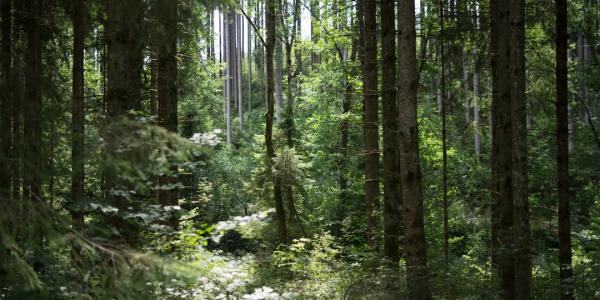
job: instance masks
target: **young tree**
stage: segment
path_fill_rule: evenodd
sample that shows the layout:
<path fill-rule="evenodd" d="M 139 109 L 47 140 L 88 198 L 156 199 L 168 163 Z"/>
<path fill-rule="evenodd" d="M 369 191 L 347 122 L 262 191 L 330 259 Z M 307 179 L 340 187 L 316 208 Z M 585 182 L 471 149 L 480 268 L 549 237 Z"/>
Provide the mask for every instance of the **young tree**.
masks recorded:
<path fill-rule="evenodd" d="M 559 258 L 560 272 L 561 300 L 573 299 L 573 279 L 571 241 L 570 216 L 569 175 L 569 137 L 568 129 L 569 125 L 568 110 L 568 34 L 567 29 L 568 27 L 567 0 L 556 0 L 556 102 L 556 128 L 557 150 L 556 155 L 557 173 L 558 195 L 558 219 L 559 241 Z"/>
<path fill-rule="evenodd" d="M 383 171 L 384 193 L 384 252 L 386 257 L 394 268 L 397 268 L 400 257 L 399 250 L 399 241 L 401 217 L 400 216 L 400 198 L 399 173 L 397 161 L 397 155 L 398 145 L 397 132 L 398 112 L 396 86 L 397 86 L 396 77 L 395 8 L 395 4 L 393 0 L 380 0 L 381 28 L 381 46 L 382 92 L 383 126 Z"/>
<path fill-rule="evenodd" d="M 399 44 L 399 51 L 398 62 L 401 67 L 398 76 L 398 96 L 399 120 L 398 124 L 399 142 L 399 158 L 403 223 L 405 232 L 405 245 L 407 277 L 410 299 L 432 299 L 428 270 L 424 224 L 421 177 L 417 115 L 417 84 L 415 11 L 414 0 L 399 0 L 398 24 Z"/>
<path fill-rule="evenodd" d="M 363 122 L 365 141 L 364 151 L 365 159 L 365 199 L 367 219 L 367 242 L 373 249 L 377 249 L 378 245 L 378 239 L 377 234 L 379 230 L 378 219 L 380 177 L 379 172 L 379 128 L 378 124 L 379 120 L 378 114 L 379 112 L 377 58 L 377 34 L 376 11 L 376 0 L 364 0 L 362 9 L 363 13 L 364 32 L 363 33 L 363 58 L 364 62 L 363 73 L 363 104 L 364 122 Z"/>

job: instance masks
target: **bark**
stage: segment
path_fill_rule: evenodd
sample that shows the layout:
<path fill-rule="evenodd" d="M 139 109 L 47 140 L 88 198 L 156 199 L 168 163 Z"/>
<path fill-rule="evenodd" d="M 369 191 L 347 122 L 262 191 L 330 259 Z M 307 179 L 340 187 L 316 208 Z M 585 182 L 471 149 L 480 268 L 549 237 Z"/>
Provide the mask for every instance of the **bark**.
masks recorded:
<path fill-rule="evenodd" d="M 474 126 L 474 151 L 477 158 L 481 160 L 481 125 L 480 108 L 479 106 L 481 94 L 480 87 L 480 68 L 479 57 L 478 53 L 477 48 L 473 48 L 473 53 L 474 68 L 473 75 L 473 90 L 474 100 L 473 104 Z"/>
<path fill-rule="evenodd" d="M 396 76 L 395 5 L 394 0 L 381 0 L 380 4 L 381 22 L 381 47 L 382 91 L 383 125 L 383 171 L 384 193 L 384 253 L 386 258 L 394 268 L 398 268 L 398 262 L 400 258 L 399 247 L 400 226 L 401 220 L 400 216 L 399 181 L 399 172 L 397 162 L 398 141 L 397 137 L 398 105 L 397 107 Z"/>
<path fill-rule="evenodd" d="M 513 225 L 512 164 L 512 157 L 511 92 L 510 71 L 510 60 L 511 52 L 510 45 L 511 31 L 506 29 L 510 27 L 510 9 L 503 1 L 493 0 L 490 3 L 490 10 L 492 14 L 491 29 L 492 73 L 492 152 L 491 156 L 492 166 L 492 191 L 491 195 L 492 203 L 492 260 L 499 272 L 503 299 L 513 299 L 515 295 L 514 269 L 514 236 L 512 235 Z"/>
<path fill-rule="evenodd" d="M 243 46 L 242 41 L 243 31 L 242 20 L 241 15 L 237 14 L 235 15 L 236 23 L 236 43 L 237 47 L 236 56 L 236 82 L 238 117 L 238 122 L 240 131 L 242 131 L 244 126 L 243 113 L 243 105 L 242 76 L 242 51 Z"/>
<path fill-rule="evenodd" d="M 11 33 L 12 29 L 11 0 L 3 0 L 0 4 L 0 13 L 2 17 L 2 22 L 0 26 L 1 34 L 2 38 L 0 47 L 0 76 L 0 111 L 0 179 L 0 200 L 11 209 L 13 204 L 11 201 L 11 189 L 12 177 L 16 175 L 12 172 L 10 159 L 12 156 L 12 149 L 13 142 L 11 128 L 12 118 L 11 113 L 13 108 L 11 76 L 12 71 L 11 66 L 12 57 L 11 52 Z"/>
<path fill-rule="evenodd" d="M 525 7 L 525 0 L 510 0 L 511 43 L 512 47 L 510 57 L 511 91 L 512 145 L 512 180 L 514 215 L 514 234 L 516 234 L 515 244 L 515 276 L 514 280 L 515 286 L 515 299 L 530 299 L 531 268 L 529 237 L 529 221 L 528 178 L 527 149 L 527 121 L 526 98 L 525 94 L 526 88 L 525 59 L 525 27 L 524 23 Z"/>
<path fill-rule="evenodd" d="M 398 124 L 399 140 L 399 151 L 401 194 L 403 215 L 402 213 L 405 235 L 405 245 L 407 276 L 410 299 L 431 299 L 432 297 L 427 266 L 427 258 L 424 225 L 420 161 L 417 116 L 417 86 L 416 53 L 416 40 L 414 6 L 414 0 L 399 0 L 399 7 L 398 32 L 400 41 L 398 62 L 401 67 L 398 76 L 398 94 L 399 120 Z"/>
<path fill-rule="evenodd" d="M 226 95 L 224 103 L 226 129 L 227 133 L 227 144 L 230 145 L 232 144 L 232 124 L 231 105 L 233 96 L 232 89 L 233 91 L 232 78 L 233 74 L 232 67 L 232 54 L 234 50 L 231 42 L 232 36 L 231 13 L 224 13 L 223 17 L 224 19 L 224 50 L 225 54 L 224 55 L 226 64 L 225 81 L 225 93 Z"/>
<path fill-rule="evenodd" d="M 82 204 L 84 193 L 84 159 L 85 155 L 84 140 L 85 107 L 84 98 L 84 45 L 85 35 L 84 10 L 84 0 L 74 0 L 72 9 L 73 39 L 72 92 L 72 97 L 71 110 L 72 114 L 71 129 L 72 142 L 71 163 L 72 168 L 71 173 L 71 203 L 74 207 L 71 210 L 71 215 L 74 223 L 78 228 L 82 228 L 84 224 L 84 214 Z"/>
<path fill-rule="evenodd" d="M 365 145 L 365 200 L 367 219 L 367 241 L 370 247 L 374 249 L 378 249 L 378 239 L 377 234 L 379 230 L 378 220 L 379 196 L 379 185 L 380 181 L 379 168 L 379 154 L 378 97 L 377 44 L 376 1 L 377 0 L 363 0 L 363 12 L 364 32 L 363 37 L 364 60 L 363 77 L 363 102 Z"/>
<path fill-rule="evenodd" d="M 442 140 L 442 158 L 443 164 L 442 168 L 443 204 L 443 236 L 444 240 L 443 245 L 444 256 L 446 264 L 448 263 L 449 251 L 449 247 L 448 242 L 449 238 L 448 233 L 448 179 L 447 148 L 447 112 L 446 89 L 446 60 L 445 53 L 446 49 L 444 31 L 444 24 L 445 20 L 444 11 L 444 1 L 439 2 L 440 8 L 440 19 L 441 35 L 439 39 L 440 44 L 440 62 L 441 68 L 439 93 L 441 105 L 441 109 L 440 111 L 442 122 L 441 138 Z"/>
<path fill-rule="evenodd" d="M 559 256 L 560 274 L 560 281 L 561 299 L 574 299 L 573 288 L 572 253 L 571 246 L 569 179 L 569 133 L 568 129 L 569 125 L 568 104 L 568 54 L 567 11 L 567 0 L 556 0 L 556 117 L 556 127 L 557 149 L 556 159 L 557 169 L 558 201 Z"/>
<path fill-rule="evenodd" d="M 252 65 L 252 31 L 250 27 L 250 24 L 248 24 L 247 35 L 247 44 L 248 50 L 247 48 L 248 74 L 248 102 L 247 100 L 248 106 L 248 116 L 250 116 L 252 111 L 252 86 L 253 82 Z M 253 7 L 250 1 L 249 6 L 249 7 Z"/>
<path fill-rule="evenodd" d="M 44 162 L 42 156 L 42 96 L 40 88 L 42 69 L 42 58 L 41 56 L 42 42 L 40 35 L 41 29 L 38 18 L 41 14 L 41 4 L 40 0 L 32 0 L 27 2 L 26 6 L 25 35 L 27 46 L 25 50 L 25 97 L 23 115 L 24 127 L 24 199 L 32 203 L 42 201 L 42 179 Z"/>
<path fill-rule="evenodd" d="M 158 0 L 158 21 L 159 25 L 158 34 L 158 90 L 158 117 L 159 125 L 171 132 L 176 133 L 178 129 L 177 90 L 177 61 L 176 57 L 177 53 L 177 1 L 171 0 Z M 177 188 L 166 189 L 162 188 L 159 191 L 159 203 L 164 206 L 173 206 L 178 205 L 178 192 Z M 159 185 L 162 186 L 174 184 L 177 180 L 177 167 L 173 166 L 171 169 L 172 174 L 159 177 Z M 167 223 L 176 230 L 179 222 L 178 217 L 171 217 Z"/>
<path fill-rule="evenodd" d="M 106 27 L 107 48 L 106 69 L 106 89 L 107 121 L 110 123 L 127 116 L 128 112 L 140 108 L 141 94 L 140 90 L 141 80 L 139 65 L 143 47 L 142 38 L 141 21 L 143 17 L 143 2 L 139 0 L 107 0 L 106 5 L 107 16 Z M 120 210 L 125 210 L 129 203 L 126 199 L 111 192 L 117 185 L 118 177 L 111 173 L 110 165 L 106 165 L 104 172 L 106 193 L 110 203 Z M 118 217 L 109 217 L 110 224 L 117 228 L 128 242 L 134 242 L 137 238 L 134 228 L 129 222 Z M 105 132 L 105 139 L 106 143 L 105 150 L 109 157 L 119 159 L 120 155 L 119 146 L 119 137 L 109 132 Z"/>
<path fill-rule="evenodd" d="M 275 121 L 277 125 L 281 125 L 282 117 L 281 111 L 283 103 L 283 91 L 282 82 L 283 78 L 282 74 L 283 62 L 283 44 L 279 38 L 274 42 L 276 43 L 274 52 L 275 74 L 275 109 Z"/>
<path fill-rule="evenodd" d="M 273 72 L 274 55 L 276 28 L 276 13 L 280 4 L 279 0 L 275 1 L 267 1 L 266 6 L 266 33 L 267 37 L 266 44 L 266 66 L 267 88 L 267 110 L 265 114 L 266 123 L 265 130 L 265 140 L 268 163 L 269 173 L 273 176 L 274 194 L 276 217 L 278 225 L 278 238 L 281 243 L 286 243 L 287 239 L 286 220 L 281 187 L 281 178 L 278 176 L 274 176 L 272 168 L 273 160 L 276 156 L 272 138 L 275 98 L 274 100 L 275 80 Z"/>

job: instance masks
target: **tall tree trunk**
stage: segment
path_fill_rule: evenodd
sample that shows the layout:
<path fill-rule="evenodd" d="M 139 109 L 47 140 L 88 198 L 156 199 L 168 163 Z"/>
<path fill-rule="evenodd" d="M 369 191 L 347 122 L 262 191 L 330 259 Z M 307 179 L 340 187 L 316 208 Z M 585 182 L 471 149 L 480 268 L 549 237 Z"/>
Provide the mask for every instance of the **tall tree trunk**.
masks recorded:
<path fill-rule="evenodd" d="M 573 278 L 571 240 L 570 217 L 569 176 L 569 138 L 568 128 L 569 124 L 568 107 L 568 39 L 567 0 L 556 0 L 556 111 L 556 128 L 557 150 L 556 158 L 557 168 L 558 201 L 559 254 L 561 299 L 565 300 L 569 299 L 573 299 Z"/>
<path fill-rule="evenodd" d="M 82 202 L 84 194 L 84 152 L 84 133 L 85 113 L 84 90 L 84 51 L 85 29 L 84 16 L 85 0 L 74 0 L 72 10 L 73 39 L 72 92 L 72 102 L 71 106 L 72 112 L 71 130 L 72 140 L 72 144 L 71 163 L 72 167 L 71 176 L 71 206 L 71 215 L 74 223 L 77 227 L 82 228 L 84 224 L 84 215 L 82 206 Z"/>
<path fill-rule="evenodd" d="M 243 105 L 243 101 L 242 80 L 243 82 L 242 73 L 242 60 L 243 46 L 242 42 L 243 32 L 243 25 L 241 15 L 237 14 L 235 15 L 236 21 L 236 43 L 237 47 L 236 56 L 236 73 L 237 93 L 238 121 L 240 132 L 242 131 L 244 126 L 243 113 L 244 106 Z"/>
<path fill-rule="evenodd" d="M 44 165 L 42 155 L 42 95 L 40 90 L 40 86 L 42 70 L 42 60 L 41 53 L 42 43 L 40 35 L 41 27 L 39 23 L 39 16 L 41 16 L 41 4 L 40 0 L 32 0 L 27 2 L 26 9 L 25 33 L 27 46 L 25 50 L 25 91 L 26 101 L 24 101 L 24 156 L 23 160 L 24 164 L 24 198 L 31 203 L 42 201 L 42 185 L 43 167 Z"/>
<path fill-rule="evenodd" d="M 443 164 L 442 168 L 443 173 L 442 177 L 443 195 L 443 236 L 444 240 L 443 244 L 444 256 L 446 264 L 448 263 L 449 250 L 448 239 L 449 241 L 448 230 L 448 179 L 447 148 L 447 110 L 446 87 L 446 50 L 444 26 L 445 21 L 444 8 L 445 10 L 444 1 L 440 0 L 439 4 L 440 14 L 440 20 L 441 36 L 439 37 L 440 47 L 440 64 L 441 66 L 439 94 L 441 104 L 441 108 L 440 112 L 442 121 L 441 140 L 442 138 L 442 158 Z"/>
<path fill-rule="evenodd" d="M 512 181 L 514 213 L 514 230 L 516 234 L 515 247 L 515 299 L 530 299 L 531 265 L 529 239 L 529 221 L 528 178 L 527 131 L 526 88 L 525 57 L 525 26 L 524 22 L 525 10 L 525 0 L 511 0 L 510 4 L 511 8 L 510 20 L 511 24 L 511 53 L 510 57 L 511 85 L 511 107 L 512 129 Z"/>
<path fill-rule="evenodd" d="M 252 50 L 253 45 L 252 40 L 253 40 L 252 35 L 251 25 L 247 21 L 247 45 L 248 49 L 247 50 L 248 72 L 248 102 L 247 100 L 248 106 L 247 110 L 249 118 L 252 111 L 252 88 L 253 83 L 252 64 Z M 251 9 L 252 5 L 252 1 L 248 0 L 248 5 Z"/>
<path fill-rule="evenodd" d="M 491 156 L 492 166 L 492 191 L 491 195 L 492 203 L 492 260 L 499 270 L 502 293 L 503 299 L 514 299 L 515 294 L 514 269 L 514 246 L 513 223 L 512 163 L 511 85 L 510 70 L 511 43 L 510 9 L 503 1 L 491 0 L 490 5 L 490 11 L 492 15 L 491 28 L 492 76 L 492 152 Z"/>
<path fill-rule="evenodd" d="M 107 15 L 106 28 L 107 48 L 106 77 L 107 81 L 106 88 L 107 120 L 109 124 L 121 118 L 126 117 L 128 112 L 139 108 L 141 101 L 141 79 L 139 65 L 143 47 L 141 21 L 143 17 L 143 2 L 139 0 L 106 0 L 106 7 Z M 110 203 L 120 210 L 125 210 L 129 203 L 126 198 L 112 193 L 113 189 L 117 187 L 118 178 L 108 163 L 105 167 L 105 190 Z M 118 229 L 128 242 L 134 242 L 137 238 L 134 228 L 130 223 L 117 216 L 109 217 L 110 224 Z M 106 142 L 105 151 L 109 158 L 120 158 L 119 143 L 119 137 L 112 132 L 105 132 L 105 138 Z"/>
<path fill-rule="evenodd" d="M 480 68 L 479 57 L 478 52 L 476 46 L 473 50 L 473 59 L 474 63 L 473 74 L 473 89 L 474 101 L 473 105 L 474 123 L 474 148 L 475 156 L 479 159 L 481 159 L 481 127 L 480 112 L 480 108 L 479 104 L 481 100 L 480 81 Z"/>
<path fill-rule="evenodd" d="M 379 168 L 379 141 L 378 110 L 379 106 L 378 101 L 377 43 L 376 0 L 363 0 L 364 41 L 363 96 L 364 101 L 363 110 L 364 116 L 365 152 L 365 199 L 367 219 L 367 241 L 370 247 L 374 249 L 378 248 L 378 236 L 379 227 L 378 223 L 379 193 L 379 185 L 380 181 Z"/>
<path fill-rule="evenodd" d="M 268 162 L 269 172 L 273 178 L 275 207 L 276 211 L 276 217 L 278 225 L 278 238 L 281 243 L 285 243 L 287 239 L 286 221 L 281 186 L 281 178 L 273 173 L 273 160 L 276 156 L 273 141 L 272 133 L 273 129 L 275 80 L 273 72 L 273 65 L 274 59 L 273 55 L 275 47 L 276 21 L 276 14 L 280 5 L 280 0 L 273 0 L 266 3 L 266 31 L 267 36 L 266 45 L 266 66 L 267 88 L 267 110 L 265 114 L 266 121 L 265 130 L 265 140 Z"/>
<path fill-rule="evenodd" d="M 233 31 L 231 30 L 232 26 L 232 17 L 231 19 L 232 14 L 227 12 L 223 12 L 224 24 L 224 46 L 223 46 L 225 54 L 224 55 L 226 63 L 225 81 L 225 85 L 226 95 L 224 103 L 226 129 L 227 133 L 227 144 L 230 145 L 232 144 L 232 116 L 231 107 L 232 99 L 234 94 L 232 93 L 233 87 L 232 83 L 233 69 L 233 63 L 232 54 L 234 50 L 231 43 Z"/>
<path fill-rule="evenodd" d="M 275 88 L 275 124 L 280 125 L 282 120 L 281 109 L 282 109 L 283 101 L 282 81 L 283 79 L 282 75 L 283 61 L 283 42 L 278 38 L 275 43 L 276 43 L 274 52 L 275 68 Z M 277 37 L 280 37 L 279 33 Z M 274 0 L 279 1 L 281 0 Z"/>
<path fill-rule="evenodd" d="M 399 246 L 400 224 L 401 220 L 400 215 L 400 197 L 399 172 L 397 162 L 397 151 L 399 146 L 397 136 L 398 107 L 397 103 L 396 60 L 395 11 L 395 4 L 393 0 L 381 0 L 380 12 L 381 14 L 381 46 L 382 92 L 383 124 L 383 171 L 384 193 L 384 254 L 393 268 L 397 268 L 400 257 Z"/>
<path fill-rule="evenodd" d="M 177 106 L 178 102 L 177 93 L 177 61 L 176 57 L 177 53 L 177 1 L 173 0 L 158 0 L 158 19 L 159 23 L 158 38 L 159 43 L 158 50 L 158 117 L 159 125 L 171 132 L 177 133 L 178 127 L 178 113 Z M 178 205 L 178 192 L 177 188 L 171 188 L 167 189 L 161 188 L 159 191 L 159 203 L 164 206 L 173 206 Z M 171 167 L 172 174 L 159 177 L 159 186 L 172 185 L 177 181 L 177 167 Z M 177 217 L 171 217 L 167 223 L 175 229 L 178 229 L 179 221 Z"/>
<path fill-rule="evenodd" d="M 12 172 L 10 159 L 13 155 L 11 147 L 13 143 L 11 128 L 12 118 L 11 113 L 13 109 L 13 104 L 12 85 L 11 81 L 12 76 L 11 63 L 12 59 L 11 48 L 12 48 L 11 41 L 12 27 L 11 4 L 11 0 L 2 0 L 0 10 L 2 21 L 0 27 L 2 39 L 0 49 L 0 74 L 2 77 L 0 79 L 0 145 L 0 199 L 9 210 L 14 209 L 10 200 L 11 196 L 11 189 L 12 177 L 17 175 Z"/>
<path fill-rule="evenodd" d="M 416 33 L 415 29 L 414 0 L 400 0 L 399 7 L 399 15 L 398 32 L 400 41 L 398 62 L 401 67 L 398 76 L 398 94 L 399 120 L 398 124 L 399 140 L 399 151 L 401 194 L 405 237 L 405 244 L 407 277 L 410 299 L 431 299 L 432 297 L 427 266 L 427 260 L 423 210 L 421 175 L 419 152 L 419 145 L 417 113 Z"/>

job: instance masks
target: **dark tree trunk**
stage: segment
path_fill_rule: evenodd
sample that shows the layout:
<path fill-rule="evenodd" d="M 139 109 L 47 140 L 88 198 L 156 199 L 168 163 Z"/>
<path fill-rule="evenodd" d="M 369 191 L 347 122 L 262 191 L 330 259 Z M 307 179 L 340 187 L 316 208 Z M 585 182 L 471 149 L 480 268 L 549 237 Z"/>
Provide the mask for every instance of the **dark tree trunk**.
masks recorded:
<path fill-rule="evenodd" d="M 25 49 L 25 97 L 23 114 L 24 128 L 24 199 L 30 203 L 34 203 L 42 200 L 42 179 L 44 166 L 42 154 L 42 96 L 40 88 L 42 69 L 42 61 L 41 52 L 42 44 L 40 32 L 42 28 L 39 23 L 39 17 L 42 11 L 40 0 L 32 0 L 25 3 L 27 16 L 25 22 L 25 31 L 27 47 Z"/>
<path fill-rule="evenodd" d="M 400 190 L 399 173 L 397 161 L 398 140 L 397 137 L 397 124 L 398 116 L 396 70 L 395 2 L 393 0 L 381 0 L 381 5 L 380 9 L 381 17 L 381 54 L 382 60 L 381 64 L 382 74 L 382 96 L 383 118 L 383 171 L 384 193 L 384 253 L 386 258 L 393 268 L 397 268 L 400 257 L 399 246 L 400 225 L 401 221 L 400 214 Z"/>
<path fill-rule="evenodd" d="M 497 266 L 500 276 L 502 295 L 503 299 L 513 299 L 515 295 L 514 268 L 514 236 L 512 231 L 514 226 L 512 184 L 512 155 L 511 91 L 510 68 L 511 55 L 510 42 L 511 35 L 510 26 L 510 11 L 507 4 L 498 0 L 491 0 L 490 5 L 490 10 L 492 14 L 491 28 L 492 80 L 492 152 L 491 156 L 492 166 L 492 191 L 491 195 L 492 203 L 492 260 Z"/>
<path fill-rule="evenodd" d="M 364 122 L 363 122 L 365 138 L 365 201 L 367 218 L 367 241 L 370 247 L 374 249 L 378 249 L 378 239 L 377 234 L 379 230 L 378 220 L 379 196 L 379 185 L 380 181 L 379 168 L 379 141 L 378 110 L 379 106 L 378 101 L 377 42 L 376 0 L 363 0 L 363 6 L 364 38 L 363 42 L 364 56 L 363 80 Z"/>
<path fill-rule="evenodd" d="M 85 117 L 84 113 L 85 109 L 84 102 L 84 43 L 85 35 L 84 12 L 84 0 L 74 0 L 72 10 L 73 38 L 72 93 L 72 102 L 71 106 L 72 114 L 71 130 L 72 140 L 72 144 L 71 163 L 72 167 L 71 174 L 71 206 L 71 215 L 74 223 L 77 227 L 82 228 L 84 223 L 84 216 L 82 204 L 84 193 L 84 156 L 84 127 Z"/>
<path fill-rule="evenodd" d="M 399 0 L 398 28 L 399 40 L 399 53 L 398 62 L 401 67 L 398 75 L 399 123 L 398 121 L 399 145 L 400 179 L 401 184 L 402 214 L 405 233 L 405 244 L 407 279 L 410 299 L 432 299 L 428 270 L 424 224 L 421 177 L 417 115 L 417 83 L 416 54 L 415 9 L 413 0 Z"/>
<path fill-rule="evenodd" d="M 176 58 L 177 52 L 177 1 L 173 0 L 158 0 L 158 19 L 159 23 L 158 36 L 158 109 L 158 117 L 159 125 L 171 132 L 176 133 L 178 129 L 177 90 L 177 62 Z M 164 189 L 162 187 L 159 191 L 159 203 L 164 206 L 173 206 L 178 205 L 178 192 L 177 188 Z M 171 170 L 172 174 L 159 177 L 159 183 L 161 186 L 173 184 L 177 181 L 177 168 L 172 166 Z M 177 217 L 173 217 L 169 219 L 169 225 L 177 230 L 179 221 Z"/>
<path fill-rule="evenodd" d="M 11 50 L 11 34 L 12 29 L 11 0 L 2 0 L 0 4 L 0 13 L 2 17 L 2 22 L 0 26 L 2 39 L 0 49 L 0 74 L 2 77 L 0 79 L 0 170 L 0 200 L 5 206 L 12 210 L 14 203 L 10 202 L 12 177 L 17 175 L 12 172 L 10 159 L 12 156 L 12 149 L 13 142 L 11 128 L 12 118 L 11 113 L 13 110 L 13 100 L 11 79 L 12 77 L 11 63 L 12 59 Z"/>
<path fill-rule="evenodd" d="M 276 21 L 276 13 L 280 4 L 279 0 L 274 0 L 266 2 L 266 28 L 267 32 L 266 49 L 266 66 L 267 88 L 267 110 L 265 114 L 266 121 L 265 130 L 265 141 L 268 160 L 268 164 L 271 176 L 273 176 L 276 217 L 278 224 L 278 238 L 281 243 L 285 243 L 287 239 L 286 220 L 282 194 L 281 185 L 281 178 L 273 173 L 272 163 L 275 156 L 275 152 L 272 135 L 273 131 L 274 107 L 274 94 L 275 84 L 273 68 L 274 56 L 273 56 L 276 40 L 275 41 Z"/>
<path fill-rule="evenodd" d="M 443 210 L 443 247 L 445 262 L 448 263 L 449 250 L 448 239 L 449 241 L 448 230 L 448 181 L 447 148 L 447 110 L 446 87 L 446 50 L 444 26 L 445 21 L 444 8 L 445 10 L 444 1 L 439 1 L 440 15 L 440 23 L 441 33 L 439 38 L 440 48 L 440 63 L 441 67 L 439 93 L 438 97 L 440 97 L 440 113 L 442 121 L 441 137 L 442 141 L 442 168 Z"/>
<path fill-rule="evenodd" d="M 511 28 L 511 44 L 510 64 L 512 136 L 512 181 L 514 213 L 514 229 L 506 228 L 516 233 L 515 246 L 514 270 L 515 294 L 515 299 L 530 299 L 531 266 L 529 240 L 529 206 L 528 195 L 527 132 L 526 89 L 525 58 L 525 27 L 524 23 L 525 7 L 525 0 L 510 0 L 511 12 L 510 16 Z"/>
<path fill-rule="evenodd" d="M 139 66 L 143 48 L 141 27 L 143 14 L 143 2 L 139 0 L 107 0 L 106 5 L 107 16 L 106 27 L 107 48 L 106 75 L 107 82 L 106 89 L 107 121 L 109 125 L 123 117 L 127 117 L 129 111 L 139 109 L 141 101 L 141 79 Z M 117 188 L 117 177 L 108 163 L 104 169 L 106 195 L 110 203 L 120 210 L 125 210 L 129 204 L 126 198 L 111 193 L 113 189 Z M 127 221 L 115 216 L 109 217 L 109 222 L 119 230 L 127 241 L 134 242 L 136 238 L 134 229 Z M 119 137 L 109 130 L 105 134 L 106 145 L 105 152 L 109 158 L 120 159 L 121 154 L 119 150 L 120 144 Z"/>
<path fill-rule="evenodd" d="M 556 117 L 556 128 L 557 150 L 556 158 L 557 168 L 558 198 L 558 219 L 559 241 L 560 287 L 561 285 L 561 299 L 565 300 L 569 299 L 573 299 L 573 280 L 570 221 L 569 170 L 569 139 L 568 128 L 569 124 L 568 111 L 568 63 L 567 0 L 556 0 Z"/>

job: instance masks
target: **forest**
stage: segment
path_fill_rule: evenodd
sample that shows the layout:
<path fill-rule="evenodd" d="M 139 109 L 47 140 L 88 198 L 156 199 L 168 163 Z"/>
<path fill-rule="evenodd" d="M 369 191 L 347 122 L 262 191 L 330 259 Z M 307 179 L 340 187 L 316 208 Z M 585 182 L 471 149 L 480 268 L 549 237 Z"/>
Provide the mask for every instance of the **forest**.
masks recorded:
<path fill-rule="evenodd" d="M 600 299 L 600 3 L 591 0 L 0 0 L 0 299 L 564 299 Z"/>

